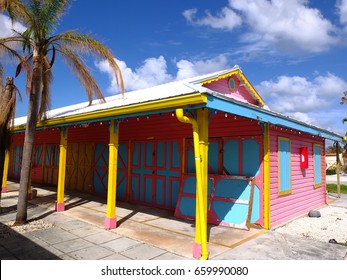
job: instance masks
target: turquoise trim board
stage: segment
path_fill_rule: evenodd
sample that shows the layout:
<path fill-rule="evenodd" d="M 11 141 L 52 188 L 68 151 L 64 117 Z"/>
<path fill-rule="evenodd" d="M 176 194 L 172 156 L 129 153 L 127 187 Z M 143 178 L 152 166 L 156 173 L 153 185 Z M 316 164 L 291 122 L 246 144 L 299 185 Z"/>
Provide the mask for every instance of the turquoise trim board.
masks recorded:
<path fill-rule="evenodd" d="M 279 167 L 278 176 L 279 182 L 278 186 L 279 190 L 279 194 L 286 194 L 291 193 L 291 155 L 290 140 L 286 138 L 282 138 L 280 136 L 278 139 L 278 161 Z"/>
<path fill-rule="evenodd" d="M 206 105 L 209 109 L 213 109 L 232 114 L 238 115 L 255 120 L 292 129 L 297 130 L 324 138 L 334 141 L 340 142 L 344 142 L 343 137 L 332 132 L 323 129 L 318 127 L 312 126 L 307 124 L 284 116 L 279 114 L 259 107 L 254 105 L 244 103 L 231 98 L 226 97 L 216 93 L 217 94 L 208 94 L 207 97 L 208 100 Z"/>
<path fill-rule="evenodd" d="M 314 174 L 315 186 L 319 186 L 322 183 L 321 178 L 321 146 L 316 144 L 313 146 L 314 162 Z"/>

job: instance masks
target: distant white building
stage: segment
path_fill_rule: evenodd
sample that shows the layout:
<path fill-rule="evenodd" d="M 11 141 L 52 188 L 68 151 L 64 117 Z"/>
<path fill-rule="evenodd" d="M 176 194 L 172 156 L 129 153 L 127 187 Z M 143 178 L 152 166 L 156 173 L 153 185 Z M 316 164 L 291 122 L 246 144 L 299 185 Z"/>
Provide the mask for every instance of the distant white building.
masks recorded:
<path fill-rule="evenodd" d="M 336 153 L 327 153 L 326 156 L 326 170 L 331 169 L 336 167 Z M 347 154 L 345 153 L 340 153 L 339 156 L 340 162 L 343 167 L 347 161 L 347 157 L 346 159 Z"/>

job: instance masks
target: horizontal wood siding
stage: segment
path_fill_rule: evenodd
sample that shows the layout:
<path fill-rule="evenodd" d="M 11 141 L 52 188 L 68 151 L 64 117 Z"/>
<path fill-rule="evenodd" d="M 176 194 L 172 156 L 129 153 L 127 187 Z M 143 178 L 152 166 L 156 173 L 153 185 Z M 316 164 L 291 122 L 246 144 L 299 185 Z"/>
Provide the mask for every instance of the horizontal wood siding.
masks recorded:
<path fill-rule="evenodd" d="M 181 123 L 177 118 L 174 112 L 173 113 L 157 114 L 146 116 L 140 116 L 137 118 L 131 118 L 120 121 L 119 132 L 120 141 L 133 140 L 165 139 L 178 139 L 192 136 L 192 126 L 188 124 Z"/>
<path fill-rule="evenodd" d="M 263 134 L 261 126 L 259 125 L 257 121 L 234 115 L 228 114 L 221 112 L 212 112 L 210 116 L 209 131 L 209 137 L 232 137 L 253 136 L 257 136 Z"/>
<path fill-rule="evenodd" d="M 234 79 L 235 83 L 235 89 L 233 90 L 232 91 L 229 87 L 229 77 L 221 79 L 217 81 L 203 85 L 205 87 L 214 91 L 222 93 L 230 97 L 247 102 L 251 104 L 257 104 L 256 100 L 253 98 L 247 90 L 245 86 L 240 86 L 240 82 L 237 76 L 233 75 L 232 78 Z"/>
<path fill-rule="evenodd" d="M 320 144 L 322 152 L 324 153 L 324 140 L 320 138 L 298 133 L 291 130 L 271 126 L 270 129 L 270 214 L 271 226 L 276 226 L 301 215 L 305 214 L 310 210 L 315 209 L 325 204 L 325 194 L 326 190 L 325 185 L 325 157 L 323 153 L 321 157 L 322 162 L 321 166 L 322 182 L 322 186 L 318 188 L 314 187 L 313 145 L 314 144 Z M 291 194 L 279 195 L 278 184 L 278 137 L 285 137 L 289 139 L 291 147 L 291 166 L 292 170 L 291 177 L 291 183 L 292 189 Z M 308 153 L 309 165 L 307 169 L 300 169 L 300 147 L 308 147 Z"/>
<path fill-rule="evenodd" d="M 16 133 L 12 134 L 11 139 L 11 143 L 12 147 L 17 146 L 23 146 L 24 142 L 24 136 L 25 136 L 24 132 L 22 133 Z"/>
<path fill-rule="evenodd" d="M 109 126 L 107 122 L 96 122 L 98 123 L 93 123 L 86 125 L 78 125 L 69 127 L 68 132 L 68 143 L 108 143 L 109 141 Z"/>
<path fill-rule="evenodd" d="M 60 142 L 60 130 L 58 129 L 43 129 L 45 130 L 40 130 L 36 131 L 35 138 L 35 145 L 52 144 L 59 144 Z"/>

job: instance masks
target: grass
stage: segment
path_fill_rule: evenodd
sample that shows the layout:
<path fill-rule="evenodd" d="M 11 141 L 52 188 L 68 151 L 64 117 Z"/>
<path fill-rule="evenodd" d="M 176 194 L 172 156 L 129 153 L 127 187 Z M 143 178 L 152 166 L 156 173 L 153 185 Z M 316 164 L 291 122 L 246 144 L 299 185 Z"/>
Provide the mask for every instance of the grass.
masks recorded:
<path fill-rule="evenodd" d="M 327 184 L 327 191 L 330 193 L 337 193 L 337 185 L 335 184 Z M 343 194 L 347 194 L 347 185 L 340 185 L 340 192 Z"/>

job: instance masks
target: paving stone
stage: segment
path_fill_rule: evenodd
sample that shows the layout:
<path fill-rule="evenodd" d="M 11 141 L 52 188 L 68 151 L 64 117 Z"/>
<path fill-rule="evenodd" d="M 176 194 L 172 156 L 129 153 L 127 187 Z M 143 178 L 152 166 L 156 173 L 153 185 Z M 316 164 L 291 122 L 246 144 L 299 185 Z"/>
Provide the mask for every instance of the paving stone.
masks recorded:
<path fill-rule="evenodd" d="M 102 260 L 131 260 L 131 259 L 121 254 L 120 254 L 115 253 L 111 255 L 101 259 Z"/>
<path fill-rule="evenodd" d="M 122 253 L 123 255 L 132 259 L 139 260 L 149 260 L 159 256 L 165 253 L 165 251 L 156 247 L 148 245 L 149 244 L 141 244 L 141 245 L 133 247 L 134 248 L 129 249 Z"/>
<path fill-rule="evenodd" d="M 124 237 L 114 240 L 110 241 L 101 245 L 104 247 L 110 249 L 117 253 L 122 252 L 131 248 L 137 246 L 141 244 L 141 242 L 128 238 Z"/>
<path fill-rule="evenodd" d="M 82 221 L 76 220 L 70 220 L 72 221 L 63 222 L 59 224 L 59 228 L 60 227 L 64 229 L 69 231 L 82 228 L 88 226 L 88 223 Z"/>
<path fill-rule="evenodd" d="M 105 231 L 105 229 L 98 228 L 98 227 L 86 224 L 86 226 L 72 230 L 70 232 L 75 235 L 81 237 L 86 237 L 92 235 L 101 233 Z"/>
<path fill-rule="evenodd" d="M 60 228 L 56 227 L 54 227 L 49 229 L 38 231 L 33 232 L 34 235 L 38 238 L 48 243 L 49 244 L 55 244 L 66 241 L 75 239 L 78 237 L 77 236 Z"/>
<path fill-rule="evenodd" d="M 51 223 L 55 225 L 60 226 L 62 224 L 69 222 L 76 222 L 76 219 L 73 218 L 65 215 L 63 213 L 59 213 L 55 212 L 45 218 L 45 220 L 46 220 Z"/>
<path fill-rule="evenodd" d="M 11 260 L 18 259 L 13 255 L 14 254 L 5 248 L 1 246 L 0 247 L 0 260 Z"/>
<path fill-rule="evenodd" d="M 113 232 L 102 230 L 104 231 L 96 234 L 94 234 L 90 235 L 84 238 L 86 240 L 95 244 L 101 244 L 123 237 Z"/>
<path fill-rule="evenodd" d="M 56 244 L 53 246 L 62 252 L 64 253 L 68 253 L 86 248 L 93 246 L 93 244 L 83 239 L 78 239 L 74 240 L 70 240 Z"/>
<path fill-rule="evenodd" d="M 113 255 L 114 253 L 113 251 L 106 248 L 101 247 L 97 246 L 93 246 L 93 247 L 86 248 L 76 251 L 69 253 L 69 254 L 73 259 L 84 260 L 99 260 L 105 258 L 105 257 Z"/>
<path fill-rule="evenodd" d="M 152 259 L 153 260 L 186 260 L 187 258 L 170 252 L 166 252 L 166 253 L 160 255 Z"/>

